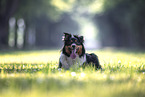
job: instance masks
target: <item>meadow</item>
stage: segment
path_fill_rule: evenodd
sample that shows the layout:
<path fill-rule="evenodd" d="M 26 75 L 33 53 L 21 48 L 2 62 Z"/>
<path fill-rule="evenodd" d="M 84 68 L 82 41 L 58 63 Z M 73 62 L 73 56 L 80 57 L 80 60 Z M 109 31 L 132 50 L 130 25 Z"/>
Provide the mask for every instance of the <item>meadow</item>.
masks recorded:
<path fill-rule="evenodd" d="M 133 52 L 113 50 L 101 50 L 87 51 L 90 52 L 95 52 L 98 56 L 103 69 L 101 70 L 96 70 L 92 67 L 81 68 L 72 68 L 69 70 L 57 70 L 60 51 L 58 50 L 39 50 L 37 51 L 18 51 L 0 52 L 0 97 L 145 97 L 145 52 Z"/>

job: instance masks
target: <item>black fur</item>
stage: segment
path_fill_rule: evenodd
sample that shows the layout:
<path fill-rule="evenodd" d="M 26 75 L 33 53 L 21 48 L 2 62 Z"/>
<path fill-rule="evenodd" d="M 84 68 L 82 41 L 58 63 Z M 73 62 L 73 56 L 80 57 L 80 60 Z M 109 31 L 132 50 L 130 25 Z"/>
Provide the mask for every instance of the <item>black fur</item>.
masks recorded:
<path fill-rule="evenodd" d="M 86 63 L 84 64 L 85 66 L 87 62 L 87 64 L 92 64 L 93 66 L 94 67 L 96 68 L 94 69 L 101 69 L 101 64 L 100 66 L 98 56 L 93 53 L 89 54 L 86 53 Z"/>
<path fill-rule="evenodd" d="M 59 64 L 58 68 L 62 68 L 62 64 L 59 59 Z"/>
<path fill-rule="evenodd" d="M 66 53 L 65 49 L 65 45 L 62 50 L 62 53 L 66 55 L 68 57 L 70 57 L 70 55 Z"/>

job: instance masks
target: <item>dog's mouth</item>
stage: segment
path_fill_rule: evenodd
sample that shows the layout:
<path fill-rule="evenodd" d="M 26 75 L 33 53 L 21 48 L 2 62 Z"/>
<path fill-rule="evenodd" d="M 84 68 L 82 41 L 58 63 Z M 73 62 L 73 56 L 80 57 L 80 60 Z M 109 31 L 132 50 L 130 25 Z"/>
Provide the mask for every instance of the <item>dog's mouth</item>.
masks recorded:
<path fill-rule="evenodd" d="M 76 58 L 76 49 L 72 49 L 72 51 L 70 55 L 71 58 L 74 59 Z"/>
<path fill-rule="evenodd" d="M 75 59 L 77 56 L 78 54 L 80 56 L 82 53 L 82 46 L 75 45 L 77 46 L 74 47 L 70 46 L 66 46 L 65 49 L 66 49 L 66 53 L 69 54 L 72 59 Z"/>

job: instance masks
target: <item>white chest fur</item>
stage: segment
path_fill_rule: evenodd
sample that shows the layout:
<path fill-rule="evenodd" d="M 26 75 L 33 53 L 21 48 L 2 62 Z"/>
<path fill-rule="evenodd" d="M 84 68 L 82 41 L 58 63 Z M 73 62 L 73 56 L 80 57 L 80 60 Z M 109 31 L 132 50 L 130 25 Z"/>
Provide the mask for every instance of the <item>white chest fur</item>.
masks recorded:
<path fill-rule="evenodd" d="M 75 65 L 79 66 L 83 65 L 84 62 L 86 62 L 86 55 L 85 55 L 81 57 L 80 58 L 77 54 L 77 57 L 74 59 L 70 58 L 72 57 L 67 57 L 67 56 L 61 53 L 60 60 L 61 64 L 62 62 L 62 67 L 66 69 L 70 68 L 72 65 Z"/>

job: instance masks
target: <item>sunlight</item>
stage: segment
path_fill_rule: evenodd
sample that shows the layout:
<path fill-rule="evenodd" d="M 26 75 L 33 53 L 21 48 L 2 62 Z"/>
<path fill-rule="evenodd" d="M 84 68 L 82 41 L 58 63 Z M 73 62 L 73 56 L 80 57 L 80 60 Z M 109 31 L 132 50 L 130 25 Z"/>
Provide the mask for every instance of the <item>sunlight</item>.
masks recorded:
<path fill-rule="evenodd" d="M 85 38 L 85 44 L 86 48 L 91 49 L 100 48 L 100 44 L 98 39 L 97 38 L 97 33 L 98 33 L 93 23 L 92 22 L 84 24 L 83 28 L 82 26 L 82 32 L 84 33 L 82 33 Z"/>
<path fill-rule="evenodd" d="M 0 58 L 0 62 L 4 64 L 5 63 L 46 63 L 44 64 L 49 63 L 54 63 L 58 62 L 59 58 L 59 51 L 55 52 L 57 51 L 50 51 L 48 52 L 44 51 L 39 52 L 41 53 L 37 53 L 31 52 L 32 53 L 26 52 L 27 53 L 19 52 L 19 54 L 13 55 L 14 54 L 8 55 L 1 55 Z"/>
<path fill-rule="evenodd" d="M 84 27 L 81 28 L 83 28 L 82 31 L 84 35 L 85 39 L 85 44 L 86 48 L 96 48 L 96 41 L 95 43 L 96 39 L 95 41 L 96 36 L 95 29 L 93 25 L 91 24 L 93 23 L 88 23 L 90 24 L 85 24 Z"/>
<path fill-rule="evenodd" d="M 66 11 L 71 9 L 72 7 L 73 6 L 69 6 L 73 4 L 75 0 L 68 0 L 64 2 L 64 0 L 53 0 L 51 1 L 52 5 L 56 6 L 59 10 L 65 10 Z"/>
<path fill-rule="evenodd" d="M 85 37 L 86 35 L 85 39 L 92 39 L 96 38 L 96 34 L 95 31 L 96 33 L 94 25 L 91 23 L 84 25 L 83 33 Z"/>
<path fill-rule="evenodd" d="M 103 8 L 104 0 L 95 0 L 94 3 L 90 4 L 90 6 L 89 7 L 91 12 L 95 14 L 97 12 L 98 13 L 102 12 Z"/>

